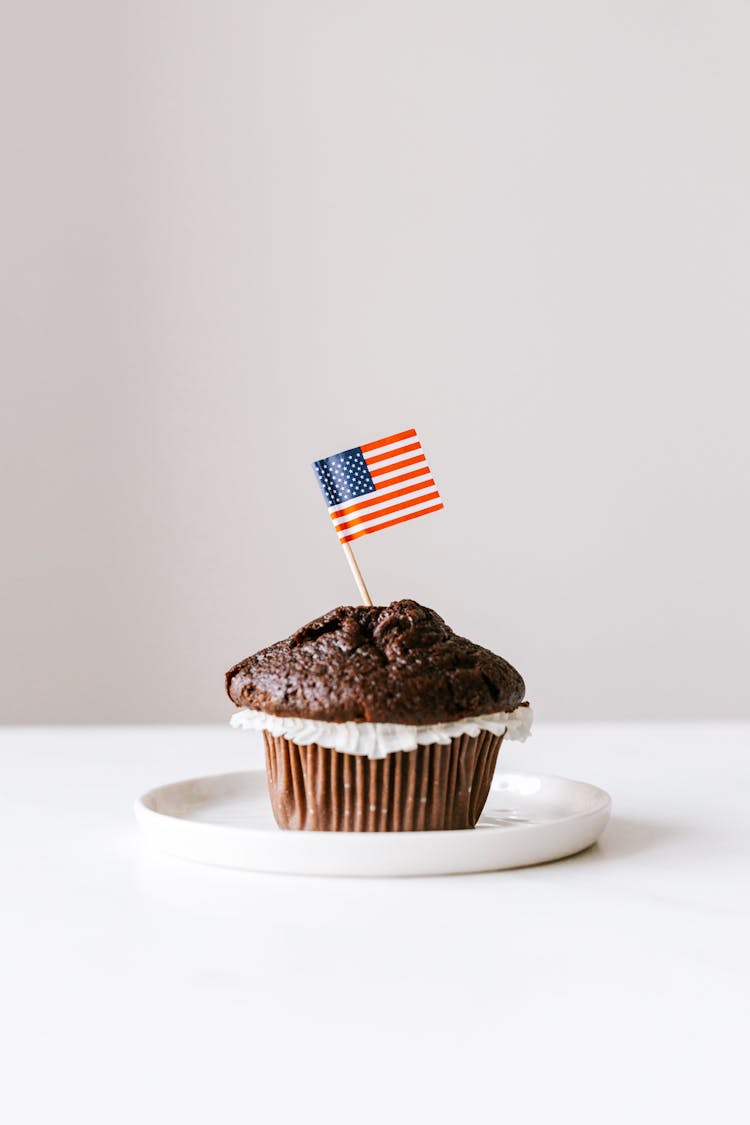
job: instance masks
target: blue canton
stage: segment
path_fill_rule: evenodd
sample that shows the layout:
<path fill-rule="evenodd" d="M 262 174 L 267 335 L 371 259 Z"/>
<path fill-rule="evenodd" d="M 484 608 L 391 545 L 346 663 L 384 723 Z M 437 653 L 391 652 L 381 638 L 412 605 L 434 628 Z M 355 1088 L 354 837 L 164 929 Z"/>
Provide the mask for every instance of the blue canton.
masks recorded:
<path fill-rule="evenodd" d="M 328 507 L 333 507 L 371 492 L 375 491 L 375 486 L 360 448 L 356 447 L 313 463 L 313 467 Z"/>

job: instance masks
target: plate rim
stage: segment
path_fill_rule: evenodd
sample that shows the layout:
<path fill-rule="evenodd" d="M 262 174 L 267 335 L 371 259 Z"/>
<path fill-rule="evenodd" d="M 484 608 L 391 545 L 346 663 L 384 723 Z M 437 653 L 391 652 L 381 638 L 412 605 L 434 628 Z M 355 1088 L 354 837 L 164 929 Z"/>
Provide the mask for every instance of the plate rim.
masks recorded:
<path fill-rule="evenodd" d="M 170 822 L 181 824 L 191 831 L 197 829 L 234 836 L 266 838 L 270 833 L 278 838 L 288 837 L 301 840 L 325 839 L 330 841 L 332 837 L 345 837 L 349 843 L 355 840 L 365 841 L 371 846 L 373 840 L 425 837 L 448 837 L 455 839 L 476 836 L 476 829 L 430 830 L 432 829 L 382 832 L 338 832 L 315 830 L 282 832 L 275 827 L 263 828 L 216 824 L 206 821 L 192 820 L 172 812 L 157 811 L 146 803 L 152 795 L 188 784 L 215 782 L 220 779 L 250 775 L 266 780 L 265 768 L 260 767 L 185 778 L 153 787 L 135 799 L 132 809 L 138 824 Z M 495 781 L 505 776 L 523 777 L 561 782 L 590 790 L 597 801 L 593 807 L 546 820 L 541 824 L 519 823 L 511 828 L 512 832 L 538 831 L 564 822 L 568 823 L 606 815 L 608 821 L 613 800 L 608 792 L 593 783 L 546 772 L 533 772 L 514 770 L 499 770 L 493 778 L 490 791 L 496 788 Z M 487 825 L 482 832 L 507 833 L 509 826 Z"/>

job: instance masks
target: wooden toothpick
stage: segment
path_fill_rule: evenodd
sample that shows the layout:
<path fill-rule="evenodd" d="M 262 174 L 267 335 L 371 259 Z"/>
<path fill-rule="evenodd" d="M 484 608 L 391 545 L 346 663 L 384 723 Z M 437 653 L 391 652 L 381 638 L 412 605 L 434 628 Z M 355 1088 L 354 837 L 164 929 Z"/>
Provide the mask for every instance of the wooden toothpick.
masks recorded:
<path fill-rule="evenodd" d="M 373 605 L 372 601 L 350 545 L 348 542 L 343 542 L 342 546 L 352 573 L 364 603 L 369 606 Z"/>

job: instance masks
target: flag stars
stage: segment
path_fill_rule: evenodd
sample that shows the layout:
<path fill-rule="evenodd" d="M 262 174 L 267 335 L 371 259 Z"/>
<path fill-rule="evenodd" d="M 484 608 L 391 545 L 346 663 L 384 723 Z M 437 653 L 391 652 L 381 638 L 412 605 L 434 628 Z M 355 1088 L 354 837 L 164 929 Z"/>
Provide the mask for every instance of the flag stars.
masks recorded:
<path fill-rule="evenodd" d="M 357 448 L 344 451 L 313 464 L 328 507 L 333 507 L 374 491 L 374 485 L 361 450 Z"/>

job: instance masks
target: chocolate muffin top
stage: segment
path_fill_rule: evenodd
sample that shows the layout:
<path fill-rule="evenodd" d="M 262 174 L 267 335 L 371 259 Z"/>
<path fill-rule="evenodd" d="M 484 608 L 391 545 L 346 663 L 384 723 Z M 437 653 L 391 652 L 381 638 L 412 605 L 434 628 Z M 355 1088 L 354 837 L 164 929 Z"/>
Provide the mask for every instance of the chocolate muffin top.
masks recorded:
<path fill-rule="evenodd" d="M 304 626 L 288 638 L 262 650 L 231 668 L 226 676 L 227 693 L 234 704 L 274 715 L 333 721 L 380 722 L 425 725 L 514 709 L 523 700 L 525 689 L 522 677 L 508 662 L 488 650 L 456 635 L 436 612 L 406 598 L 384 606 L 341 606 Z"/>

